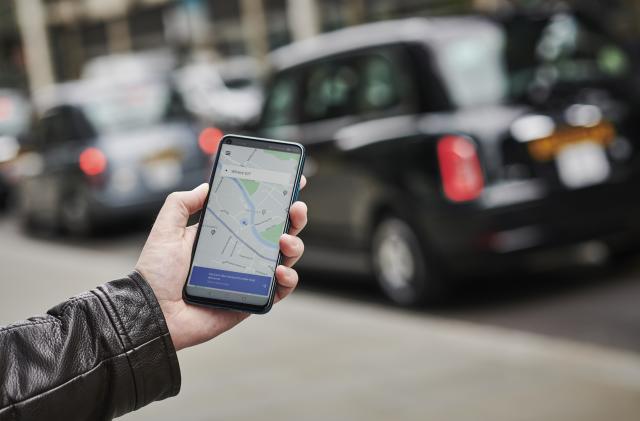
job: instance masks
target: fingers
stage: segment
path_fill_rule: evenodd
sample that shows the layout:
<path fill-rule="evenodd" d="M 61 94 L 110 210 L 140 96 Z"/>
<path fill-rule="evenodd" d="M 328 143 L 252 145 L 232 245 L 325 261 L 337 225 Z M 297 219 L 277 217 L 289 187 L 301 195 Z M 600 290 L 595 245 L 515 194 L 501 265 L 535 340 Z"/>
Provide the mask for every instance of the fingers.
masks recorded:
<path fill-rule="evenodd" d="M 291 226 L 289 230 L 289 234 L 283 234 L 280 239 L 279 243 L 281 252 L 285 256 L 284 265 L 291 267 L 300 259 L 304 251 L 304 243 L 296 235 L 307 225 L 307 205 L 303 202 L 295 202 L 290 209 L 290 216 Z"/>
<path fill-rule="evenodd" d="M 307 217 L 307 205 L 303 202 L 298 201 L 293 204 L 290 208 L 290 217 L 291 225 L 289 230 L 289 234 L 294 235 L 299 234 L 302 229 L 306 226 L 308 220 Z"/>
<path fill-rule="evenodd" d="M 163 206 L 158 215 L 156 222 L 176 227 L 185 228 L 190 215 L 196 212 L 202 208 L 208 191 L 208 184 L 204 183 L 190 191 L 173 192 L 167 197 Z"/>
<path fill-rule="evenodd" d="M 304 245 L 303 241 L 299 238 L 288 234 L 283 234 L 280 239 L 279 243 L 280 249 L 285 258 L 283 262 L 283 265 L 290 267 L 294 265 L 298 261 L 302 255 L 304 251 Z"/>
<path fill-rule="evenodd" d="M 300 181 L 300 190 L 304 189 L 307 183 L 307 180 L 305 176 L 303 175 L 302 174 Z"/>
<path fill-rule="evenodd" d="M 294 269 L 281 265 L 276 268 L 277 289 L 276 294 L 276 300 L 278 301 L 284 298 L 290 294 L 294 290 L 298 283 L 298 274 Z"/>

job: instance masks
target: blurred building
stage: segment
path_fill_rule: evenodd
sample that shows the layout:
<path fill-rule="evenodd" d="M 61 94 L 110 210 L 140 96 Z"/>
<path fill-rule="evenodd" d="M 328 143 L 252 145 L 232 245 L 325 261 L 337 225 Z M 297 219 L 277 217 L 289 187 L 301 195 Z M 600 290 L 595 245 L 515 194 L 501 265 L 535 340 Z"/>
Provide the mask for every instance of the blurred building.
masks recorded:
<path fill-rule="evenodd" d="M 596 11 L 595 16 L 611 17 L 616 26 L 631 31 L 618 21 L 630 11 L 640 16 L 640 4 L 635 0 L 613 0 L 611 7 L 603 8 L 602 2 L 593 0 L 298 0 L 17 0 L 10 2 L 4 1 L 0 7 L 0 79 L 6 72 L 7 63 L 17 60 L 14 45 L 19 44 L 14 15 L 16 15 L 23 38 L 24 50 L 32 86 L 39 86 L 56 81 L 78 78 L 84 63 L 92 58 L 106 54 L 162 48 L 169 48 L 178 53 L 188 53 L 194 50 L 207 50 L 220 57 L 249 54 L 261 59 L 272 49 L 296 40 L 312 36 L 317 33 L 363 22 L 401 17 L 464 13 L 476 10 L 493 12 L 518 6 L 530 7 L 568 4 Z"/>
<path fill-rule="evenodd" d="M 240 0 L 234 1 L 212 0 L 14 0 L 26 50 L 35 50 L 26 58 L 50 57 L 48 64 L 38 59 L 38 66 L 30 66 L 30 78 L 35 86 L 55 81 L 77 78 L 85 61 L 106 54 L 170 47 L 178 52 L 204 48 L 220 56 L 248 54 L 262 58 L 272 49 L 298 39 L 309 37 L 319 32 L 368 21 L 411 15 L 457 13 L 469 10 L 473 0 Z"/>
<path fill-rule="evenodd" d="M 26 82 L 24 72 L 24 62 L 22 52 L 21 40 L 19 34 L 13 2 L 0 2 L 0 87 L 23 87 Z"/>

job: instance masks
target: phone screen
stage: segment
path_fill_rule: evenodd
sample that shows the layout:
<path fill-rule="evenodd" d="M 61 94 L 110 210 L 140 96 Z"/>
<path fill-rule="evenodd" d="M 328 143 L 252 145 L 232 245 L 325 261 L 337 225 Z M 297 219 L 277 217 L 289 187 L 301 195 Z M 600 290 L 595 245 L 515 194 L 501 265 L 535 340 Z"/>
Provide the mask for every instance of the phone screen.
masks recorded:
<path fill-rule="evenodd" d="M 265 142 L 234 139 L 232 144 L 224 140 L 220 149 L 217 164 L 201 224 L 200 231 L 186 287 L 188 295 L 202 298 L 229 301 L 258 306 L 267 304 L 270 295 L 279 254 L 279 239 L 288 225 L 288 213 L 297 180 L 302 152 L 297 146 Z"/>

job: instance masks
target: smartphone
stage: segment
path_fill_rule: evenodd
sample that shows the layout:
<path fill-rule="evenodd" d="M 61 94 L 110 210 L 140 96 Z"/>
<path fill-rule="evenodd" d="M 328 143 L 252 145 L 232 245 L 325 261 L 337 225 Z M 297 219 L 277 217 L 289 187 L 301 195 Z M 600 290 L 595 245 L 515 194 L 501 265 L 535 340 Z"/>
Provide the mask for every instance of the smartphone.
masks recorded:
<path fill-rule="evenodd" d="M 304 147 L 297 143 L 233 135 L 226 135 L 221 139 L 209 183 L 210 189 L 200 216 L 188 274 L 183 291 L 184 300 L 189 303 L 261 314 L 269 311 L 273 303 L 276 288 L 275 269 L 282 259 L 279 249 L 279 237 L 289 229 L 289 208 L 297 198 L 305 155 Z"/>

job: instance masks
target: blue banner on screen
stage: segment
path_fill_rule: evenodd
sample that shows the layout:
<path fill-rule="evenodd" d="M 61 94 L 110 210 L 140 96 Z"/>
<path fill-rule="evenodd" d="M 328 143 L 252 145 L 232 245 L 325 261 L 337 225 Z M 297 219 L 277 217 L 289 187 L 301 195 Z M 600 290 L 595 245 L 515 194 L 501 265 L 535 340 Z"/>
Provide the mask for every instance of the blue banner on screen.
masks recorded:
<path fill-rule="evenodd" d="M 194 266 L 190 280 L 190 284 L 204 287 L 221 289 L 245 293 L 263 295 L 268 296 L 271 277 L 222 270 L 197 266 Z"/>

